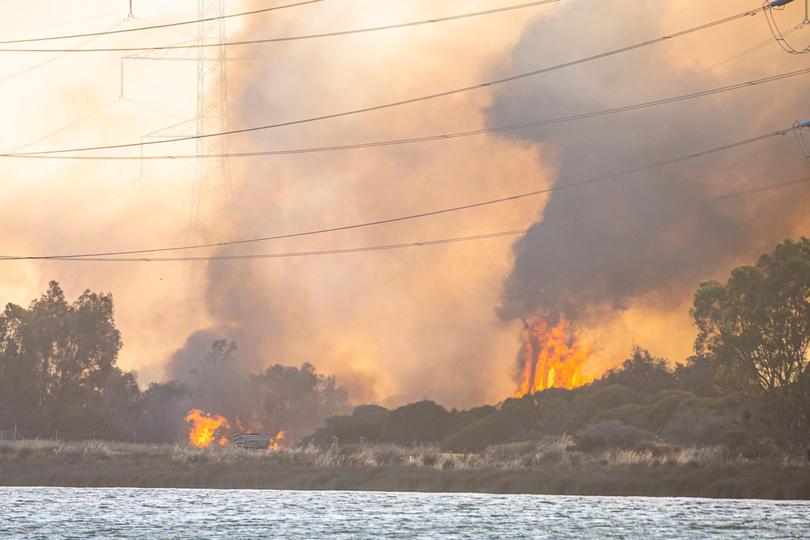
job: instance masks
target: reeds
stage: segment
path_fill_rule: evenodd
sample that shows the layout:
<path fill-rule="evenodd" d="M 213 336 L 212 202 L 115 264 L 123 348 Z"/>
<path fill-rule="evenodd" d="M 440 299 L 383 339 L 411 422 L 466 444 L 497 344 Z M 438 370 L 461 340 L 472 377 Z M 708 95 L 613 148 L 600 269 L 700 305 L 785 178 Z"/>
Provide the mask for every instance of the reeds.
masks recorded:
<path fill-rule="evenodd" d="M 214 446 L 202 449 L 186 445 L 155 445 L 95 441 L 73 442 L 44 440 L 0 441 L 0 486 L 82 486 L 313 489 L 512 493 L 783 498 L 810 498 L 810 462 L 785 455 L 749 458 L 720 447 L 680 447 L 648 442 L 636 448 L 583 451 L 571 437 L 562 436 L 533 441 L 490 446 L 481 453 L 446 453 L 430 447 L 409 448 L 391 445 L 348 445 L 323 449 L 310 447 L 260 451 Z"/>
<path fill-rule="evenodd" d="M 712 467 L 769 463 L 810 468 L 810 462 L 782 454 L 753 459 L 734 454 L 719 446 L 695 447 L 676 447 L 664 444 L 650 444 L 631 449 L 605 449 L 588 452 L 579 451 L 571 437 L 564 435 L 535 441 L 490 446 L 481 453 L 445 453 L 433 448 L 410 448 L 393 445 L 348 445 L 323 449 L 312 447 L 286 448 L 262 451 L 240 449 L 232 446 L 213 446 L 203 449 L 188 445 L 157 445 L 100 441 L 83 441 L 77 442 L 41 440 L 0 441 L 0 462 L 45 461 L 56 463 L 61 461 L 88 460 L 127 462 L 148 460 L 178 465 L 261 463 L 323 469 L 347 467 L 386 468 L 422 468 L 442 470 L 473 470 L 490 469 L 513 470 L 540 470 L 548 468 L 613 469 L 672 467 Z"/>

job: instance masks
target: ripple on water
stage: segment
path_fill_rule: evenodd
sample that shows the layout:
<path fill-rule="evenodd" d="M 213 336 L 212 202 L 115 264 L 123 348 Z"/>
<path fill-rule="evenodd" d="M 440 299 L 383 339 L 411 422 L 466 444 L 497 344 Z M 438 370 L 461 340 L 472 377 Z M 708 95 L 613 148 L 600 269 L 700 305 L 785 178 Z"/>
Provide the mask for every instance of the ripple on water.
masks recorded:
<path fill-rule="evenodd" d="M 604 537 L 623 538 L 810 538 L 810 502 L 665 498 L 458 494 L 419 494 L 413 493 L 244 490 L 131 489 L 125 488 L 0 488 L 0 538 L 216 538 L 301 537 L 314 539 L 372 537 L 407 538 Z"/>

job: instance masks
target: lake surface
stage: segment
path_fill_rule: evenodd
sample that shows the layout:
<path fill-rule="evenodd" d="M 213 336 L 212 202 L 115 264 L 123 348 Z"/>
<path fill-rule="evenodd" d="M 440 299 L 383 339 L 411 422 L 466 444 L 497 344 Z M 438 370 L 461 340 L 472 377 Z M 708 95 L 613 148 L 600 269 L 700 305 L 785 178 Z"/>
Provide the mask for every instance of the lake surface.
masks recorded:
<path fill-rule="evenodd" d="M 548 537 L 629 538 L 810 538 L 810 502 L 623 497 L 581 497 L 518 495 L 445 494 L 247 490 L 88 488 L 42 488 L 0 488 L 0 538 L 301 538 L 320 539 L 370 537 L 421 538 L 543 538 Z"/>

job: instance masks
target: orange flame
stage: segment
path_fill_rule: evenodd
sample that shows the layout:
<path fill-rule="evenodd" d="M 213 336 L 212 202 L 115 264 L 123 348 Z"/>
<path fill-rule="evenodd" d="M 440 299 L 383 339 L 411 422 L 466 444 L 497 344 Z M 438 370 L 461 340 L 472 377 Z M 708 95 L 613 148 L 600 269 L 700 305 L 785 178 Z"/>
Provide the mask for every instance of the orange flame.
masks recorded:
<path fill-rule="evenodd" d="M 530 323 L 524 321 L 525 331 L 523 349 L 522 347 L 523 363 L 519 388 L 513 397 L 520 397 L 550 388 L 565 388 L 569 389 L 589 383 L 591 379 L 583 373 L 583 367 L 590 357 L 591 348 L 577 340 L 570 323 L 565 318 L 553 326 L 542 318 Z"/>
<path fill-rule="evenodd" d="M 286 437 L 285 432 L 281 431 L 276 434 L 276 436 L 271 438 L 267 448 L 270 450 L 278 450 L 281 446 Z"/>
<path fill-rule="evenodd" d="M 222 428 L 228 428 L 229 424 L 226 418 L 215 414 L 206 413 L 198 409 L 191 409 L 185 417 L 185 421 L 192 424 L 191 428 L 188 435 L 189 442 L 199 448 L 206 448 L 214 442 L 218 430 Z M 229 441 L 223 434 L 217 440 L 218 444 L 222 446 L 227 445 Z"/>

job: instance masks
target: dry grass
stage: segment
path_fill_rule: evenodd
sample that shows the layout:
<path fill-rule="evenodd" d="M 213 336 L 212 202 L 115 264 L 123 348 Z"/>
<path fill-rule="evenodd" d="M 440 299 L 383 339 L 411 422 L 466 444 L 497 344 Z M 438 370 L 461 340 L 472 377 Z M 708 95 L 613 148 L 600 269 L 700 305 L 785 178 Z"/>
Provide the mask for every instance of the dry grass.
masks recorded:
<path fill-rule="evenodd" d="M 720 446 L 680 448 L 662 445 L 630 450 L 622 449 L 609 449 L 593 452 L 579 452 L 568 435 L 541 440 L 491 446 L 482 453 L 457 454 L 440 452 L 431 448 L 406 448 L 393 445 L 351 445 L 328 449 L 300 448 L 259 451 L 217 446 L 201 449 L 188 445 L 156 445 L 98 441 L 83 441 L 77 442 L 42 440 L 0 441 L 0 463 L 71 459 L 96 459 L 100 461 L 124 461 L 159 460 L 177 465 L 260 463 L 325 468 L 354 467 L 405 467 L 464 470 L 496 469 L 507 470 L 532 470 L 549 468 L 591 468 L 612 469 L 669 467 L 678 466 L 709 467 L 730 465 L 781 464 L 810 470 L 808 461 L 785 455 L 749 459 L 730 453 Z"/>
<path fill-rule="evenodd" d="M 720 497 L 810 498 L 810 462 L 777 454 L 766 458 L 746 459 L 719 447 L 679 448 L 658 444 L 632 450 L 611 449 L 591 452 L 578 451 L 571 438 L 563 435 L 538 441 L 491 446 L 482 453 L 452 454 L 429 448 L 406 448 L 389 445 L 344 446 L 330 449 L 300 448 L 256 452 L 229 447 L 196 448 L 185 445 L 155 445 L 102 442 L 98 441 L 70 442 L 42 440 L 0 441 L 0 485 L 36 485 L 312 489 L 361 489 L 366 490 L 628 495 L 664 495 Z"/>

